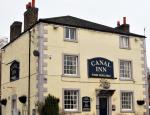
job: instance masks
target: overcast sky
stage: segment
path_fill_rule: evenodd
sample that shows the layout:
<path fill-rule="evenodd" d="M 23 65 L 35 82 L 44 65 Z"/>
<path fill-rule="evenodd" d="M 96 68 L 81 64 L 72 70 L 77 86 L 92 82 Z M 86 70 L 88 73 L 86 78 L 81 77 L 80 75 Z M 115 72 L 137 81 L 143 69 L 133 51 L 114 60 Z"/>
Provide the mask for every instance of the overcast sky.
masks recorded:
<path fill-rule="evenodd" d="M 113 27 L 116 27 L 117 22 L 119 19 L 122 24 L 122 17 L 126 16 L 127 18 L 127 23 L 130 24 L 130 31 L 134 33 L 144 35 L 144 28 L 146 28 L 145 34 L 147 41 L 146 39 L 147 49 L 147 58 L 149 68 L 150 66 L 150 13 L 148 13 L 150 10 L 150 0 L 34 0 L 36 1 L 36 5 L 39 9 L 39 18 L 46 18 L 59 16 L 70 15 L 81 18 L 98 23 Z M 0 0 L 0 37 L 2 36 L 9 37 L 10 32 L 9 31 L 10 25 L 15 21 L 23 21 L 23 14 L 26 9 L 26 4 L 32 0 Z"/>

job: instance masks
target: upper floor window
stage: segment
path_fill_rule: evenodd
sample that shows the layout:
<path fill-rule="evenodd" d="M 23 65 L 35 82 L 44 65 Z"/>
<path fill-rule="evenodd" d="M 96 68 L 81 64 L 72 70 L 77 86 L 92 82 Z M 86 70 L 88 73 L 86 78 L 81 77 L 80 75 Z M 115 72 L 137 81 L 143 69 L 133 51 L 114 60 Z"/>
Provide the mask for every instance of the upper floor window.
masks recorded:
<path fill-rule="evenodd" d="M 78 71 L 77 66 L 78 68 L 78 56 L 74 55 L 64 55 L 64 74 L 67 75 L 73 75 L 77 76 L 78 75 Z"/>
<path fill-rule="evenodd" d="M 67 111 L 78 111 L 79 109 L 79 90 L 64 90 L 64 110 Z"/>
<path fill-rule="evenodd" d="M 76 37 L 76 28 L 69 27 L 65 27 L 65 40 L 76 41 L 77 40 Z"/>
<path fill-rule="evenodd" d="M 120 48 L 129 49 L 130 48 L 129 45 L 129 37 L 127 36 L 120 36 Z"/>
<path fill-rule="evenodd" d="M 10 66 L 10 81 L 14 81 L 19 79 L 19 75 L 20 65 L 18 61 L 14 60 Z"/>
<path fill-rule="evenodd" d="M 133 111 L 133 92 L 121 92 L 121 110 L 124 111 Z"/>
<path fill-rule="evenodd" d="M 131 79 L 132 78 L 132 74 L 131 61 L 128 61 L 120 60 L 120 78 L 123 79 Z"/>

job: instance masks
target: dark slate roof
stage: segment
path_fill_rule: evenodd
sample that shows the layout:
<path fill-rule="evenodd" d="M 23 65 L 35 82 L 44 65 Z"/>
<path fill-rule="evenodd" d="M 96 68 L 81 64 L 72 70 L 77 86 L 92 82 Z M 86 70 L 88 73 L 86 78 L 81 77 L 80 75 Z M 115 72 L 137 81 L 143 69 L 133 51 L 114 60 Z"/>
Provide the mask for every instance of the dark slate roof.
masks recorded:
<path fill-rule="evenodd" d="M 60 25 L 69 26 L 88 29 L 99 31 L 106 32 L 121 34 L 126 35 L 139 37 L 146 38 L 145 36 L 132 33 L 122 31 L 116 28 L 109 27 L 104 25 L 100 24 L 85 20 L 71 16 L 60 16 L 62 17 L 57 17 L 49 18 L 39 19 L 39 21 L 38 21 L 28 29 L 27 30 L 23 32 L 12 41 L 5 45 L 2 49 L 6 47 L 17 39 L 23 34 L 25 33 L 32 28 L 37 24 L 41 22 L 47 23 L 50 24 L 56 24 Z"/>
<path fill-rule="evenodd" d="M 140 37 L 144 37 L 145 39 L 145 36 L 132 33 L 122 31 L 116 28 L 109 27 L 104 25 L 100 24 L 85 20 L 71 16 L 60 16 L 62 17 L 47 18 L 43 19 L 39 19 L 39 22 L 43 22 L 53 24 L 55 24 L 69 26 L 88 29 L 99 31 L 106 32 L 121 34 L 132 36 Z"/>

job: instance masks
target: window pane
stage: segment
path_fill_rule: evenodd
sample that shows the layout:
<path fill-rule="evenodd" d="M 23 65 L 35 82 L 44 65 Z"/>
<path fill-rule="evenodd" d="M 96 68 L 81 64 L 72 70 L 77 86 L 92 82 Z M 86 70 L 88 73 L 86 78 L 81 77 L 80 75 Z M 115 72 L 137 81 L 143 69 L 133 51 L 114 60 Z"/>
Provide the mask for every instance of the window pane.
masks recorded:
<path fill-rule="evenodd" d="M 77 62 L 78 58 L 77 60 L 78 57 L 77 56 L 65 55 L 64 58 L 64 74 L 78 75 L 77 74 Z"/>
<path fill-rule="evenodd" d="M 64 106 L 65 110 L 78 110 L 78 106 L 79 102 L 78 104 L 78 99 L 77 96 L 78 98 L 79 94 L 78 92 L 80 91 L 76 90 L 65 90 L 64 93 Z M 77 98 L 73 98 L 75 97 Z M 66 99 L 66 97 L 67 97 L 67 98 Z"/>
<path fill-rule="evenodd" d="M 131 92 L 122 92 L 121 95 L 121 103 L 122 105 L 121 106 L 122 110 L 132 110 L 132 103 L 133 99 L 132 101 L 133 93 Z"/>
<path fill-rule="evenodd" d="M 69 28 L 67 26 L 65 29 L 65 38 L 69 38 Z"/>
<path fill-rule="evenodd" d="M 131 66 L 131 61 L 120 61 L 120 77 L 123 78 L 127 79 L 125 78 L 130 79 L 131 79 L 131 73 L 132 75 L 131 69 L 132 71 Z"/>
<path fill-rule="evenodd" d="M 120 36 L 120 47 L 123 48 L 129 48 L 129 37 L 127 36 Z"/>
<path fill-rule="evenodd" d="M 65 37 L 66 39 L 75 40 L 76 38 L 76 29 L 74 28 L 65 27 Z"/>
<path fill-rule="evenodd" d="M 75 39 L 75 33 L 76 35 L 75 31 L 76 32 L 74 28 L 70 29 L 70 37 L 71 39 Z"/>

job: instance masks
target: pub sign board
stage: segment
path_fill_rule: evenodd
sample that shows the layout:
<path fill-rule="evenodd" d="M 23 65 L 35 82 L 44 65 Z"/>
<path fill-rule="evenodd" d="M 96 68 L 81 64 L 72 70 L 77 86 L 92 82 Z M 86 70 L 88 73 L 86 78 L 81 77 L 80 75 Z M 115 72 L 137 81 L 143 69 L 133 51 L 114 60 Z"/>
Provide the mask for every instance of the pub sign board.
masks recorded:
<path fill-rule="evenodd" d="M 96 57 L 96 58 L 89 59 L 88 62 L 88 74 L 89 78 L 106 78 L 113 79 L 114 77 L 113 62 L 105 58 L 100 57 Z"/>
<path fill-rule="evenodd" d="M 90 111 L 91 105 L 90 101 L 90 97 L 86 96 L 84 97 L 82 97 L 82 111 Z"/>

